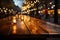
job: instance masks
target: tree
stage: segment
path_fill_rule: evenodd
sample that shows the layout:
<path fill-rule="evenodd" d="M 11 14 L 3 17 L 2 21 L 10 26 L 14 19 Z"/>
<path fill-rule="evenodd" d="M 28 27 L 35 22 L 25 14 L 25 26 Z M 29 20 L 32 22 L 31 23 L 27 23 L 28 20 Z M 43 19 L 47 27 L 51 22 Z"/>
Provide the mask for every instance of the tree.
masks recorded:
<path fill-rule="evenodd" d="M 36 12 L 36 18 L 40 18 L 39 15 L 38 11 L 39 9 L 38 10 L 39 4 L 38 2 L 35 4 L 37 9 Z"/>
<path fill-rule="evenodd" d="M 15 6 L 13 0 L 0 0 L 0 7 L 2 7 L 13 8 Z"/>
<path fill-rule="evenodd" d="M 57 25 L 58 21 L 58 15 L 57 10 L 58 6 L 57 8 L 58 4 L 58 0 L 55 0 L 54 4 L 55 2 L 55 8 L 54 13 L 55 11 L 54 16 L 54 23 L 56 23 Z"/>

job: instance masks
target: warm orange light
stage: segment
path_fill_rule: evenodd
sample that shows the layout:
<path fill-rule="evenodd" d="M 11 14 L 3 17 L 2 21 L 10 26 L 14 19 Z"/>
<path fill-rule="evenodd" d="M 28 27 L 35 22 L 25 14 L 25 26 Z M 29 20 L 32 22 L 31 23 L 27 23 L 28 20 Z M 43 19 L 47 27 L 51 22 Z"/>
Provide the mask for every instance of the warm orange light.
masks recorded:
<path fill-rule="evenodd" d="M 54 10 L 48 10 L 49 15 L 50 14 L 54 14 Z"/>
<path fill-rule="evenodd" d="M 60 9 L 58 9 L 58 14 L 60 14 Z"/>
<path fill-rule="evenodd" d="M 16 23 L 16 17 L 13 17 L 13 23 Z"/>
<path fill-rule="evenodd" d="M 20 14 L 19 17 L 20 19 Z"/>
<path fill-rule="evenodd" d="M 14 18 L 13 22 L 16 23 L 16 20 Z"/>
<path fill-rule="evenodd" d="M 16 25 L 15 26 L 14 24 L 12 33 L 15 34 L 16 34 L 16 28 L 17 30 Z"/>
<path fill-rule="evenodd" d="M 37 28 L 38 27 L 34 27 L 32 30 L 32 33 L 35 34 L 36 34 Z"/>
<path fill-rule="evenodd" d="M 42 11 L 45 12 L 45 10 Z"/>
<path fill-rule="evenodd" d="M 16 18 L 18 18 L 18 14 L 16 14 Z"/>
<path fill-rule="evenodd" d="M 21 18 L 22 21 L 24 19 L 22 15 Z"/>
<path fill-rule="evenodd" d="M 25 17 L 27 16 L 24 16 L 24 20 L 25 22 L 27 18 Z"/>
<path fill-rule="evenodd" d="M 25 30 L 25 29 L 24 25 L 25 26 L 23 21 L 21 21 L 21 26 L 20 24 L 21 27 L 19 27 L 23 30 Z M 22 26 L 22 25 L 23 25 L 24 26 Z"/>
<path fill-rule="evenodd" d="M 27 8 L 28 7 L 24 6 L 23 5 L 22 10 L 26 10 Z"/>

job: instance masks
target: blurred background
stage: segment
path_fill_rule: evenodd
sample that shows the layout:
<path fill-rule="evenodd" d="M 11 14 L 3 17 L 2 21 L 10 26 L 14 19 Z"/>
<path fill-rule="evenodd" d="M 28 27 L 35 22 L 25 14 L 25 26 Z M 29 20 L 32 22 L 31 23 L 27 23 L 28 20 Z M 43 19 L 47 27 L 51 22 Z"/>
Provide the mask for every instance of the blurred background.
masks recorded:
<path fill-rule="evenodd" d="M 59 29 L 60 31 L 60 0 L 0 0 L 0 34 L 40 34 L 49 33 L 47 34 L 51 33 L 56 34 L 56 33 L 60 33 Z"/>

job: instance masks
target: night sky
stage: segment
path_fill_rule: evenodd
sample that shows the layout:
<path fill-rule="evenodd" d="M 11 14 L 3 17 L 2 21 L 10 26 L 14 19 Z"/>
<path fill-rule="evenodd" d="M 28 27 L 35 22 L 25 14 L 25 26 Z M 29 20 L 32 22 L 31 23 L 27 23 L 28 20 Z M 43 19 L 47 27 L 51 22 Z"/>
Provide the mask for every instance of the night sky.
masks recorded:
<path fill-rule="evenodd" d="M 23 1 L 24 0 L 13 0 L 15 5 L 19 7 L 22 7 Z"/>

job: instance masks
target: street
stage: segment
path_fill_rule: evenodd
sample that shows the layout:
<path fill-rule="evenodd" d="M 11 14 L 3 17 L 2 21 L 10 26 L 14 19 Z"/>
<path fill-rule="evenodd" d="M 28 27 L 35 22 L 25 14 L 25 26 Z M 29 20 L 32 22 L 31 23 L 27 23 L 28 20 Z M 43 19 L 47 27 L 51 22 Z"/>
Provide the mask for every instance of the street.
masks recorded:
<path fill-rule="evenodd" d="M 18 35 L 23 34 L 21 35 L 26 34 L 59 34 L 60 33 L 59 29 L 60 31 L 60 26 L 59 28 L 60 25 L 58 26 L 49 25 L 52 23 L 48 24 L 48 22 L 43 21 L 39 19 L 34 18 L 29 16 L 23 15 L 14 15 L 16 16 L 11 16 L 1 19 L 0 20 L 0 34 L 6 35 L 13 34 L 20 34 Z"/>

